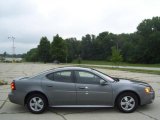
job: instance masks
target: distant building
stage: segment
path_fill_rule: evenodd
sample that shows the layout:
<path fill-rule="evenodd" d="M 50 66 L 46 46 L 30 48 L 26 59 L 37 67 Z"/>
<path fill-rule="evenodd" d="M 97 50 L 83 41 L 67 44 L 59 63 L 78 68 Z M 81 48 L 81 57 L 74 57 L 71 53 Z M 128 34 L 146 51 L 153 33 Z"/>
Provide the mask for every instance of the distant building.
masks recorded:
<path fill-rule="evenodd" d="M 14 59 L 14 62 L 22 62 L 22 58 L 12 58 L 6 57 L 6 59 L 5 57 L 3 61 L 6 62 L 13 62 Z"/>

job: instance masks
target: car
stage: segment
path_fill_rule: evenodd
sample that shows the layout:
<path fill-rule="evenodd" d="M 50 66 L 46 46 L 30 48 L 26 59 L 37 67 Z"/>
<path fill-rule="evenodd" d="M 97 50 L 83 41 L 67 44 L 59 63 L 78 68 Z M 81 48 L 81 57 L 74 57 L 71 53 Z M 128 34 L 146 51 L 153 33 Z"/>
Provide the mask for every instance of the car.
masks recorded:
<path fill-rule="evenodd" d="M 30 77 L 23 77 L 15 79 L 11 84 L 11 91 L 8 96 L 10 101 L 14 103 L 26 106 L 30 112 L 38 114 L 44 112 L 47 107 L 117 107 L 121 111 L 126 113 L 130 113 L 136 110 L 139 105 L 143 105 L 147 104 L 152 103 L 155 97 L 155 93 L 152 87 L 147 83 L 139 81 L 111 77 L 95 69 L 90 68 L 78 67 L 63 67 L 59 68 L 55 68 L 38 74 Z"/>

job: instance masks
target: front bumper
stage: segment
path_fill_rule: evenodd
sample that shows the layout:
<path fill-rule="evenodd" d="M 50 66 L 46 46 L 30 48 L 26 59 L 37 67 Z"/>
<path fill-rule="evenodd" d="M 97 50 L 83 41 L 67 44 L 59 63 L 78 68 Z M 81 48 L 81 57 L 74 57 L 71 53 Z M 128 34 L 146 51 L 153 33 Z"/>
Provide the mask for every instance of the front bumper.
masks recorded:
<path fill-rule="evenodd" d="M 142 97 L 144 98 L 141 99 L 141 105 L 149 104 L 153 102 L 155 98 L 155 92 L 153 91 L 149 93 L 144 94 L 146 95 Z"/>

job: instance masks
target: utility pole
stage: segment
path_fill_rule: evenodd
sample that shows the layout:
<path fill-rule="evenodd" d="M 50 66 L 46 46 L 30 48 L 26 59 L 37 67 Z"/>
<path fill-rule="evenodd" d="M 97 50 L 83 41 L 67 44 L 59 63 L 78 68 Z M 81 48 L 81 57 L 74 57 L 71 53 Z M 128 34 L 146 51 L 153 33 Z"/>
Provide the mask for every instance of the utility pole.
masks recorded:
<path fill-rule="evenodd" d="M 12 36 L 7 38 L 10 39 L 13 41 L 12 48 L 12 64 L 14 61 L 15 50 L 15 46 L 14 43 L 15 37 Z"/>

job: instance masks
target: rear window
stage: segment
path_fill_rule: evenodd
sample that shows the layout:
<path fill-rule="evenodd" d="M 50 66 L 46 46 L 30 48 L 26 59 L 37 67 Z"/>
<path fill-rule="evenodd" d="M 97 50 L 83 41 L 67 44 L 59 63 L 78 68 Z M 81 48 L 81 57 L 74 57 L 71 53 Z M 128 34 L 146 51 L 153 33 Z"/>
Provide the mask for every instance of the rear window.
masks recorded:
<path fill-rule="evenodd" d="M 58 71 L 60 72 L 56 72 L 48 74 L 46 77 L 51 80 L 59 82 L 69 82 L 69 83 L 73 82 L 72 79 L 72 71 Z"/>

